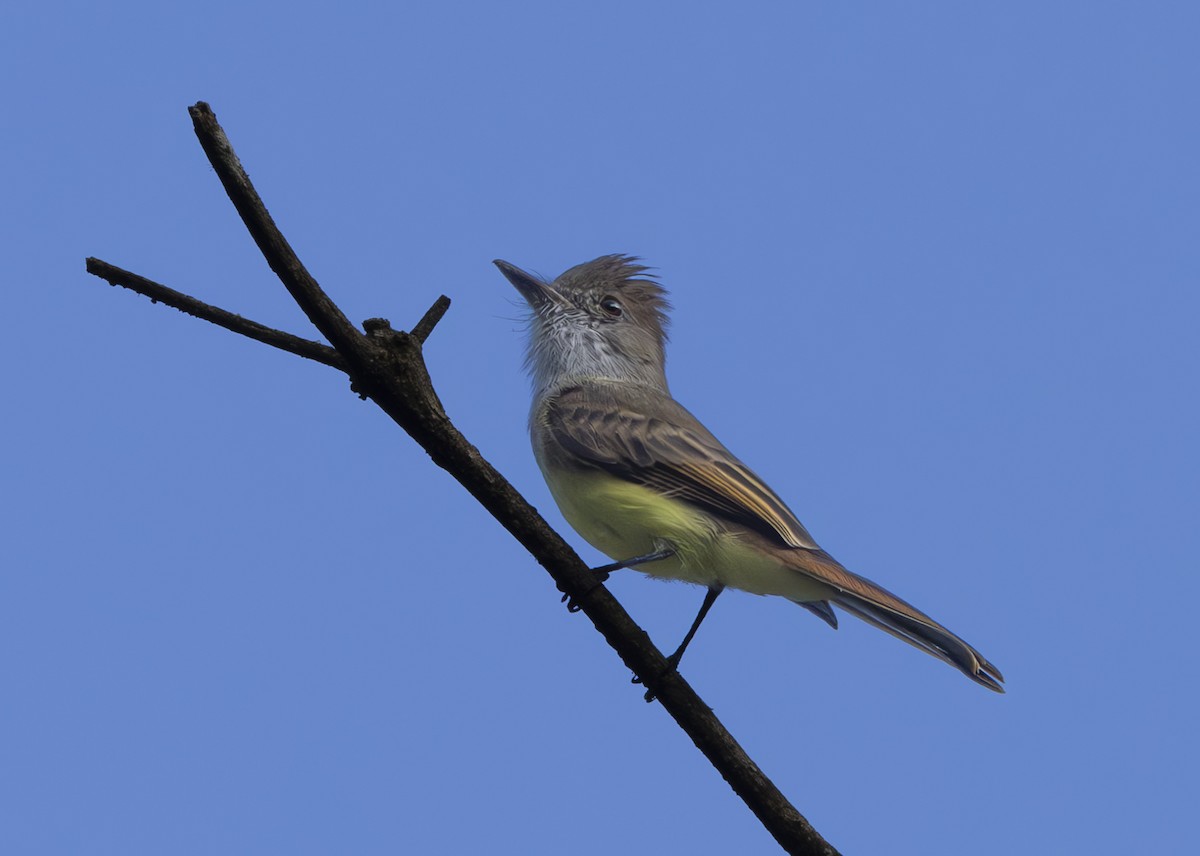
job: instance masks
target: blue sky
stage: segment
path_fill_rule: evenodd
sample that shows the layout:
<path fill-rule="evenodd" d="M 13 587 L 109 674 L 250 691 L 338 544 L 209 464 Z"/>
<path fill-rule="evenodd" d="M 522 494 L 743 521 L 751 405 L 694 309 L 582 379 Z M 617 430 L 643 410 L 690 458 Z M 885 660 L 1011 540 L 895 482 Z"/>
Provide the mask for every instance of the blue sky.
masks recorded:
<path fill-rule="evenodd" d="M 632 252 L 656 267 L 676 306 L 668 369 L 675 394 L 784 496 L 827 550 L 957 630 L 1006 673 L 1003 698 L 850 617 L 836 634 L 795 605 L 736 594 L 721 599 L 683 664 L 686 677 L 815 827 L 846 853 L 1188 852 L 1198 845 L 1191 813 L 1198 788 L 1192 607 L 1197 599 L 1197 345 L 1200 202 L 1197 10 L 1187 3 L 849 4 L 427 4 L 429 8 L 211 3 L 185 10 L 162 4 L 39 4 L 9 13 L 0 42 L 5 118 L 1 219 L 9 296 L 0 596 L 0 851 L 23 854 L 776 852 L 772 840 L 659 707 L 649 705 L 585 618 L 565 612 L 548 577 L 456 484 L 337 374 L 108 288 L 82 270 L 92 254 L 264 323 L 314 335 L 256 252 L 195 142 L 185 107 L 209 100 L 292 246 L 352 319 L 382 316 L 408 328 L 441 292 L 455 301 L 425 350 L 439 393 L 460 429 L 596 564 L 603 560 L 562 524 L 528 451 L 519 308 L 493 257 L 550 275 L 606 252 Z M 623 574 L 610 587 L 664 649 L 679 641 L 702 592 Z"/>

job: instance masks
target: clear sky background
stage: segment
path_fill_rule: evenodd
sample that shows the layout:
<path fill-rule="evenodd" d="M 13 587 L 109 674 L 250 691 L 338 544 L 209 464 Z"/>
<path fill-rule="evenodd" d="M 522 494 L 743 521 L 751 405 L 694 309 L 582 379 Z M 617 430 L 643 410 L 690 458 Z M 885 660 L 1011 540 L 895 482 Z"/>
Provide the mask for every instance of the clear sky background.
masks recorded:
<path fill-rule="evenodd" d="M 448 3 L 407 5 L 45 3 L 9 10 L 0 39 L 5 326 L 0 595 L 0 852 L 15 854 L 408 853 L 774 853 L 776 845 L 659 706 L 651 706 L 585 617 L 566 613 L 549 578 L 479 506 L 337 373 L 201 323 L 84 274 L 92 254 L 269 325 L 315 335 L 258 255 L 194 139 L 186 106 L 209 100 L 275 217 L 311 271 L 354 320 L 380 315 L 407 329 L 442 292 L 455 301 L 425 352 L 448 413 L 485 455 L 595 564 L 604 559 L 564 527 L 528 451 L 520 310 L 493 257 L 549 275 L 606 252 L 632 252 L 656 267 L 676 306 L 668 369 L 675 394 L 775 487 L 827 550 L 957 630 L 1006 673 L 1009 694 L 993 695 L 944 665 L 847 616 L 836 633 L 795 605 L 736 593 L 721 599 L 683 664 L 687 678 L 797 807 L 846 854 L 1196 853 L 1198 504 L 1197 289 L 1200 271 L 1200 13 L 1194 3 Z M 703 593 L 624 573 L 610 587 L 663 649 L 675 646 Z"/>

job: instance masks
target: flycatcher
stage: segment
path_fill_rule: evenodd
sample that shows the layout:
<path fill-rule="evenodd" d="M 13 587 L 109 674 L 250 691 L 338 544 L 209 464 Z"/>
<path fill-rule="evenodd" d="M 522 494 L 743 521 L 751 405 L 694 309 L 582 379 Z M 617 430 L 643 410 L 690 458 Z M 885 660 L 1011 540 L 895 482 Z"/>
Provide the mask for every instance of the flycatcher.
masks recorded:
<path fill-rule="evenodd" d="M 548 283 L 502 260 L 494 262 L 531 307 L 527 360 L 534 387 L 530 426 L 534 454 L 552 494 L 567 521 L 592 545 L 616 561 L 599 572 L 627 566 L 653 576 L 707 586 L 704 604 L 671 662 L 675 665 L 718 594 L 726 587 L 788 598 L 837 628 L 833 604 L 953 666 L 984 687 L 1003 693 L 1001 673 L 969 644 L 917 609 L 869 580 L 849 571 L 820 547 L 781 499 L 670 395 L 664 369 L 668 303 L 664 291 L 632 256 L 608 255 L 577 266 Z"/>

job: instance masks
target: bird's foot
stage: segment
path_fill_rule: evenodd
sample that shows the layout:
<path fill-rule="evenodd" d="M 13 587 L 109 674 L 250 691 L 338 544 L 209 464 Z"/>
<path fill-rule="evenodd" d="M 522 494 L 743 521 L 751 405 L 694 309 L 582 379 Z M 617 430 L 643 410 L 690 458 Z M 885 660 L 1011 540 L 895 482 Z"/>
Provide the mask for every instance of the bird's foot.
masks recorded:
<path fill-rule="evenodd" d="M 660 549 L 648 554 L 633 557 L 628 559 L 590 569 L 598 585 L 608 580 L 611 572 L 638 565 L 669 558 L 675 554 L 674 549 Z M 582 608 L 570 595 L 564 594 L 560 601 L 567 604 L 568 611 L 573 613 L 578 611 Z"/>
<path fill-rule="evenodd" d="M 610 566 L 603 566 L 591 570 L 597 584 L 601 584 L 605 582 L 609 579 L 610 574 L 609 570 Z M 580 611 L 581 607 L 570 595 L 562 594 L 561 602 L 566 603 L 568 611 L 572 613 Z"/>
<path fill-rule="evenodd" d="M 667 667 L 660 672 L 659 677 L 664 677 L 670 673 L 677 670 L 678 663 L 682 652 L 678 651 L 667 658 Z M 644 695 L 644 699 L 648 704 L 656 700 L 656 695 L 653 690 L 647 689 Z M 641 685 L 645 683 L 642 677 L 638 675 L 634 675 L 631 679 L 631 683 Z"/>

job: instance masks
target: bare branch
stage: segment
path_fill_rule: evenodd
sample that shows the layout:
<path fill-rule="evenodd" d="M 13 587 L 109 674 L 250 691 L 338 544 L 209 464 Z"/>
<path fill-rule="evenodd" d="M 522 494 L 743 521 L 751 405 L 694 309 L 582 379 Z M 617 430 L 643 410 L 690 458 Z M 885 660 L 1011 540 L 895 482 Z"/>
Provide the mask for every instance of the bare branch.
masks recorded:
<path fill-rule="evenodd" d="M 423 344 L 431 333 L 436 325 L 450 308 L 451 300 L 442 294 L 413 328 L 412 335 Z"/>
<path fill-rule="evenodd" d="M 312 321 L 336 349 L 357 391 L 375 401 L 426 450 L 435 463 L 448 471 L 516 538 L 553 577 L 560 591 L 568 595 L 706 756 L 787 853 L 836 856 L 836 850 L 821 837 L 747 755 L 712 712 L 625 611 L 576 554 L 536 511 L 480 454 L 451 423 L 435 392 L 422 356 L 422 344 L 450 303 L 440 297 L 410 333 L 395 331 L 381 318 L 364 323 L 367 335 L 359 334 L 308 274 L 270 218 L 209 106 L 202 102 L 189 109 L 199 138 L 234 204 L 273 269 Z M 192 313 L 218 323 L 211 315 Z"/>
<path fill-rule="evenodd" d="M 87 271 L 107 281 L 112 285 L 124 287 L 193 316 L 274 347 L 346 372 L 348 368 L 344 359 L 332 347 L 265 326 L 223 309 L 211 305 L 158 283 L 98 259 L 89 257 L 86 261 Z"/>
<path fill-rule="evenodd" d="M 268 263 L 300 307 L 328 341 L 341 352 L 362 346 L 363 336 L 324 292 L 299 260 L 287 241 L 278 229 L 250 180 L 209 105 L 203 101 L 189 108 L 195 132 L 204 151 L 243 221 Z"/>

